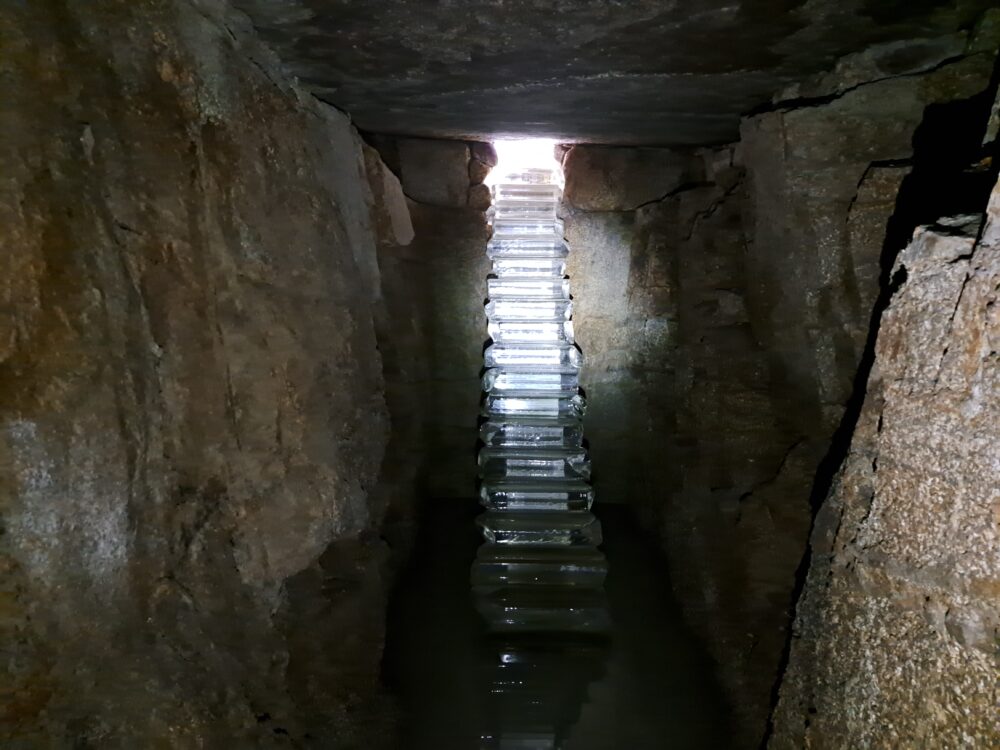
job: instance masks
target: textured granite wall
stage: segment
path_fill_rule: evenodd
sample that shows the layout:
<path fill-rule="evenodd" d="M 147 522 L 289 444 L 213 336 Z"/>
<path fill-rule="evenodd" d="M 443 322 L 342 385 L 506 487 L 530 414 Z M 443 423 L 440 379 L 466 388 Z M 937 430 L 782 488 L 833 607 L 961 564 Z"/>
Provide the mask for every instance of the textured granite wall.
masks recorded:
<path fill-rule="evenodd" d="M 996 480 L 1000 461 L 1000 306 L 1000 187 L 994 191 L 983 233 L 981 215 L 963 216 L 920 228 L 897 262 L 893 273 L 899 284 L 881 321 L 867 392 L 848 455 L 819 514 L 812 537 L 812 559 L 804 594 L 798 605 L 789 667 L 782 683 L 771 747 L 995 747 L 1000 741 L 1000 716 L 997 712 L 997 644 L 1000 633 L 1000 489 Z"/>
<path fill-rule="evenodd" d="M 743 121 L 742 140 L 729 148 L 706 151 L 573 147 L 565 153 L 567 234 L 571 243 L 577 338 L 589 360 L 582 377 L 590 400 L 587 424 L 599 501 L 631 502 L 663 541 L 687 616 L 709 642 L 741 723 L 740 746 L 755 746 L 763 736 L 789 632 L 795 590 L 815 507 L 837 463 L 856 414 L 856 380 L 893 259 L 916 224 L 946 213 L 984 187 L 981 178 L 963 172 L 976 159 L 990 103 L 997 39 L 995 14 L 968 33 L 903 45 L 883 45 L 840 61 L 835 70 L 786 93 L 771 107 Z"/>
<path fill-rule="evenodd" d="M 386 176 L 369 187 L 362 141 L 345 116 L 317 102 L 288 80 L 242 19 L 218 2 L 178 0 L 70 4 L 53 1 L 3 5 L 0 15 L 4 103 L 0 117 L 0 514 L 0 637 L 5 653 L 0 681 L 0 743 L 7 747 L 258 747 L 292 743 L 377 748 L 374 715 L 383 623 L 385 546 L 376 536 L 383 508 L 371 501 L 389 428 L 374 319 L 381 313 L 376 243 L 406 242 L 408 218 L 402 193 Z"/>
<path fill-rule="evenodd" d="M 378 250 L 388 311 L 382 325 L 388 399 L 394 420 L 390 456 L 395 458 L 386 471 L 406 471 L 409 478 L 399 477 L 398 485 L 404 492 L 415 490 L 421 498 L 469 498 L 475 494 L 477 424 L 483 344 L 488 337 L 483 304 L 490 264 L 485 252 L 489 232 L 485 214 L 490 202 L 489 189 L 482 183 L 496 160 L 492 147 L 484 143 L 370 136 L 370 140 L 399 179 L 413 224 L 414 238 L 405 247 L 386 245 Z"/>

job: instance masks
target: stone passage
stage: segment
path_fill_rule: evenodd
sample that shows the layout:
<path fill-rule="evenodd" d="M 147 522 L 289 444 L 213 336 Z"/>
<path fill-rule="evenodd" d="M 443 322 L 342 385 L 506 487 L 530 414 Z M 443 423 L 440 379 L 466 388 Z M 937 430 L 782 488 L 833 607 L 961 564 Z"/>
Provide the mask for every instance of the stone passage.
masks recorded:
<path fill-rule="evenodd" d="M 480 500 L 486 511 L 477 519 L 485 538 L 471 572 L 478 609 L 493 637 L 485 664 L 490 694 L 482 736 L 483 747 L 556 748 L 576 721 L 590 681 L 602 674 L 605 649 L 600 637 L 610 628 L 603 585 L 607 569 L 605 557 L 596 547 L 601 541 L 601 525 L 590 511 L 593 500 L 589 459 L 583 440 L 584 398 L 579 389 L 580 352 L 574 342 L 571 300 L 564 267 L 568 250 L 557 211 L 561 196 L 560 171 L 534 168 L 506 174 L 493 189 L 492 236 L 487 249 L 493 264 L 486 307 L 492 344 L 486 349 L 479 468 L 481 481 Z"/>

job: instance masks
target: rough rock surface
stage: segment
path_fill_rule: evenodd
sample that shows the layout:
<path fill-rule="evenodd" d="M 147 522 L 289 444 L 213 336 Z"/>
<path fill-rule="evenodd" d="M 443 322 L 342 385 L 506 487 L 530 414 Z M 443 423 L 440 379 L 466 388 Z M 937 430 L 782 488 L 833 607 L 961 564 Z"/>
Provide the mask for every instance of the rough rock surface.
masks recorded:
<path fill-rule="evenodd" d="M 564 156 L 564 169 L 567 177 L 564 192 L 566 202 L 578 209 L 588 211 L 632 211 L 643 205 L 661 200 L 671 193 L 690 184 L 704 181 L 700 161 L 687 152 L 657 148 L 586 147 L 582 148 L 570 148 Z"/>
<path fill-rule="evenodd" d="M 403 138 L 395 139 L 398 158 L 398 167 L 404 193 L 412 200 L 431 205 L 449 207 L 462 207 L 466 206 L 470 180 L 470 153 L 467 145 L 461 141 L 452 141 Z"/>
<path fill-rule="evenodd" d="M 818 517 L 812 539 L 812 559 L 804 594 L 798 606 L 790 663 L 781 688 L 771 747 L 995 747 L 1000 741 L 1000 716 L 997 712 L 997 643 L 1000 636 L 1000 488 L 996 482 L 1000 455 L 1000 187 L 993 194 L 985 230 L 977 243 L 978 217 L 963 217 L 919 229 L 897 263 L 893 275 L 902 281 L 882 319 L 866 398 L 847 458 Z"/>
<path fill-rule="evenodd" d="M 839 86 L 832 75 L 822 81 L 830 98 L 788 102 L 744 122 L 746 140 L 728 149 L 672 154 L 684 164 L 699 158 L 701 179 L 633 212 L 602 209 L 636 204 L 625 196 L 643 172 L 625 161 L 593 171 L 584 145 L 568 151 L 566 215 L 577 337 L 588 360 L 582 376 L 589 403 L 587 422 L 599 501 L 633 503 L 663 540 L 675 572 L 673 582 L 693 626 L 707 637 L 741 725 L 740 746 L 756 746 L 762 736 L 790 624 L 796 573 L 805 552 L 812 514 L 810 496 L 852 392 L 877 298 L 888 279 L 882 261 L 917 222 L 967 200 L 963 169 L 975 158 L 989 109 L 993 59 L 985 23 L 977 34 L 965 36 L 960 57 L 932 61 L 927 70 L 880 81 Z M 591 181 L 621 194 L 601 197 L 600 210 L 581 210 L 573 196 L 587 196 Z M 866 69 L 861 59 L 842 63 L 841 71 Z M 956 41 L 925 48 L 948 53 Z M 612 149 L 598 156 L 606 161 L 620 150 Z"/>
<path fill-rule="evenodd" d="M 400 242 L 407 236 L 404 199 L 387 177 L 368 189 L 360 138 L 345 117 L 292 85 L 244 20 L 220 3 L 154 0 L 126 4 L 108 1 L 80 4 L 49 2 L 5 5 L 2 11 L 4 105 L 0 123 L 0 267 L 0 515 L 0 640 L 4 645 L 0 742 L 6 747 L 256 747 L 277 744 L 378 747 L 365 720 L 375 703 L 385 591 L 384 546 L 376 534 L 380 512 L 369 500 L 387 437 L 388 422 L 373 321 L 380 299 L 374 228 L 388 221 Z"/>
<path fill-rule="evenodd" d="M 317 95 L 351 113 L 363 130 L 411 135 L 483 139 L 502 134 L 530 134 L 601 143 L 667 145 L 725 143 L 736 139 L 740 116 L 790 84 L 829 68 L 838 58 L 872 44 L 922 36 L 932 40 L 966 28 L 993 0 L 952 3 L 899 0 L 699 0 L 695 2 L 576 0 L 522 0 L 466 6 L 422 0 L 369 0 L 363 3 L 328 0 L 237 0 L 288 65 Z M 873 78 L 902 74 L 913 68 L 914 56 L 904 49 L 883 58 Z"/>
<path fill-rule="evenodd" d="M 809 93 L 830 98 L 784 101 L 775 110 L 746 119 L 741 130 L 742 161 L 747 165 L 754 225 L 749 241 L 750 300 L 757 333 L 786 377 L 785 387 L 801 398 L 803 431 L 816 424 L 832 432 L 852 391 L 854 374 L 868 335 L 868 323 L 878 289 L 879 265 L 887 230 L 885 222 L 892 215 L 901 183 L 911 169 L 920 168 L 896 212 L 907 235 L 915 224 L 949 212 L 950 191 L 942 189 L 946 172 L 959 170 L 971 161 L 970 145 L 977 149 L 992 96 L 989 88 L 1000 30 L 987 26 L 978 34 L 968 34 L 961 56 L 951 55 L 954 44 L 938 49 L 939 57 L 924 60 L 926 71 L 859 84 L 852 78 L 843 86 L 831 76 L 824 79 L 824 88 Z M 898 251 L 906 240 L 894 236 L 887 239 L 898 244 L 885 250 Z M 939 193 L 937 202 L 926 200 L 932 184 Z M 861 65 L 842 63 L 841 70 Z M 879 56 L 879 50 L 858 57 Z"/>
<path fill-rule="evenodd" d="M 483 342 L 488 338 L 483 303 L 490 266 L 485 250 L 489 232 L 484 211 L 489 205 L 489 192 L 482 184 L 471 184 L 470 163 L 488 164 L 479 158 L 496 160 L 487 144 L 376 137 L 372 139 L 389 166 L 396 170 L 403 188 L 419 184 L 420 191 L 406 191 L 414 235 L 411 243 L 382 243 L 379 248 L 386 313 L 380 325 L 379 340 L 385 363 L 386 385 L 393 426 L 385 471 L 406 473 L 394 485 L 397 493 L 416 493 L 418 498 L 469 498 L 475 493 L 477 424 Z M 487 190 L 486 201 L 470 204 L 466 197 L 478 187 Z M 439 205 L 414 199 L 415 194 L 430 198 L 447 193 L 453 197 Z M 399 156 L 409 150 L 409 158 Z"/>
<path fill-rule="evenodd" d="M 745 180 L 743 168 L 732 163 L 732 148 L 684 155 L 683 164 L 697 158 L 704 179 L 635 212 L 568 212 L 566 232 L 573 248 L 570 271 L 576 292 L 576 331 L 587 360 L 582 376 L 590 400 L 587 421 L 598 501 L 631 503 L 662 540 L 673 570 L 672 581 L 690 621 L 708 642 L 738 720 L 737 746 L 753 746 L 762 733 L 782 648 L 795 567 L 803 552 L 809 524 L 808 491 L 820 455 L 807 453 L 788 424 L 781 392 L 772 391 L 766 353 L 753 335 L 746 300 Z"/>

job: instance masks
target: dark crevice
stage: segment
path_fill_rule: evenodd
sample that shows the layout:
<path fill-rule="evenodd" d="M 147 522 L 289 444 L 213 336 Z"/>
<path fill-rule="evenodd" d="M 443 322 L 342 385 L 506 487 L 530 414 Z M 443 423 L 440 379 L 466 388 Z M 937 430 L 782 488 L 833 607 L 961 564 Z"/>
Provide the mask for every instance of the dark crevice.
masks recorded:
<path fill-rule="evenodd" d="M 748 499 L 754 494 L 764 488 L 774 483 L 780 476 L 790 456 L 806 439 L 805 437 L 798 437 L 785 452 L 774 472 L 768 478 L 756 483 L 739 497 L 739 502 L 742 503 Z"/>
<path fill-rule="evenodd" d="M 662 195 L 637 205 L 629 209 L 622 209 L 621 212 L 627 212 L 636 211 L 665 201 L 680 194 L 701 188 L 711 187 L 715 184 L 711 182 L 686 182 L 668 191 Z"/>
<path fill-rule="evenodd" d="M 854 195 L 848 205 L 845 216 L 850 217 L 859 197 L 861 188 L 873 171 L 880 169 L 893 169 L 912 168 L 914 161 L 910 158 L 903 159 L 893 159 L 873 161 L 866 168 L 857 182 Z"/>
<path fill-rule="evenodd" d="M 694 214 L 691 221 L 687 234 L 682 237 L 682 241 L 686 242 L 690 240 L 700 222 L 712 216 L 726 201 L 730 197 L 743 186 L 743 179 L 741 178 L 728 188 L 724 192 L 719 198 L 715 200 L 705 209 Z"/>

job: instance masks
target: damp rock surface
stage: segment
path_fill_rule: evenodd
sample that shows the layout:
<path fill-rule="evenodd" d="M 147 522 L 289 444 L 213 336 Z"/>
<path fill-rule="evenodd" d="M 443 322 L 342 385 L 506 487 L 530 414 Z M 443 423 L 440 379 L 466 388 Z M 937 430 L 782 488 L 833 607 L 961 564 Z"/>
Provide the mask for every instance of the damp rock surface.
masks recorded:
<path fill-rule="evenodd" d="M 266 746 L 336 735 L 342 747 L 378 745 L 362 722 L 375 697 L 384 601 L 384 544 L 369 532 L 381 522 L 368 494 L 376 482 L 389 426 L 373 318 L 380 299 L 373 195 L 394 206 L 381 212 L 401 241 L 408 233 L 403 196 L 389 179 L 369 188 L 360 138 L 344 115 L 320 103 L 290 82 L 241 17 L 219 3 L 149 0 L 134 3 L 8 4 L 3 8 L 5 104 L 0 145 L 3 181 L 0 289 L 0 494 L 4 664 L 0 742 L 6 747 Z M 321 625 L 340 650 L 313 659 L 320 646 L 301 637 L 297 615 L 322 606 L 337 611 Z M 319 684 L 341 684 L 340 690 L 314 692 Z"/>
<path fill-rule="evenodd" d="M 406 243 L 390 237 L 377 246 L 385 308 L 378 329 L 393 427 L 382 478 L 393 477 L 391 483 L 381 482 L 379 491 L 389 505 L 403 497 L 468 498 L 475 493 L 477 424 L 483 345 L 488 336 L 483 304 L 490 265 L 485 250 L 489 234 L 485 212 L 489 207 L 489 189 L 482 184 L 497 156 L 487 143 L 378 136 L 368 136 L 377 153 L 374 163 L 388 165 L 406 195 L 406 208 L 413 234 Z"/>
<path fill-rule="evenodd" d="M 990 747 L 1000 741 L 1000 720 L 996 712 L 997 642 L 999 623 L 1000 549 L 996 521 L 1000 506 L 995 470 L 1000 461 L 1000 419 L 996 396 L 1000 384 L 998 296 L 1000 285 L 1000 188 L 994 192 L 980 240 L 978 215 L 919 228 L 894 269 L 906 275 L 882 318 L 865 401 L 847 457 L 820 512 L 812 539 L 811 565 L 803 597 L 799 602 L 788 670 L 782 684 L 771 748 L 798 748 L 819 741 L 831 746 L 903 747 L 924 745 Z"/>
<path fill-rule="evenodd" d="M 856 375 L 869 342 L 872 317 L 891 272 L 883 264 L 903 247 L 914 227 L 988 194 L 989 185 L 965 170 L 976 159 L 989 113 L 996 38 L 988 18 L 959 40 L 919 43 L 905 75 L 885 77 L 899 48 L 863 52 L 811 84 L 810 97 L 789 98 L 742 121 L 742 140 L 719 149 L 610 149 L 577 144 L 566 155 L 566 232 L 574 251 L 567 268 L 579 298 L 574 300 L 574 327 L 586 360 L 580 379 L 590 401 L 587 419 L 598 502 L 629 502 L 663 541 L 684 613 L 706 640 L 735 708 L 738 745 L 756 747 L 764 735 L 793 615 L 797 571 L 806 552 L 815 490 L 832 473 L 830 451 L 846 408 L 855 397 Z M 681 185 L 644 204 L 629 192 L 650 163 L 662 164 L 658 174 L 687 174 Z"/>

